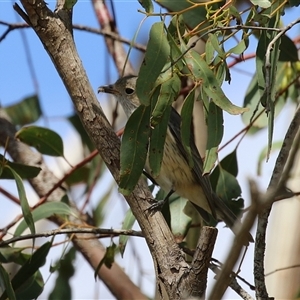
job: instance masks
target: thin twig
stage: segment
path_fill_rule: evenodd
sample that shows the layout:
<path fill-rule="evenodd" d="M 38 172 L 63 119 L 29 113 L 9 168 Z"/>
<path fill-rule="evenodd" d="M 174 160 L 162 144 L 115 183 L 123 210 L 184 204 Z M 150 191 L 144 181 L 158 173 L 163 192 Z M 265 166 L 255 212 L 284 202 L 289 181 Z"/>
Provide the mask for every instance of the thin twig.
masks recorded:
<path fill-rule="evenodd" d="M 57 229 L 34 234 L 29 234 L 12 238 L 7 240 L 3 241 L 0 242 L 0 247 L 3 247 L 15 242 L 19 241 L 32 239 L 52 236 L 64 234 L 84 234 L 82 233 L 89 234 L 94 234 L 96 239 L 97 238 L 110 237 L 124 235 L 130 236 L 143 237 L 143 235 L 141 231 L 129 230 L 108 229 L 94 228 L 80 228 L 76 227 L 78 228 L 73 228 Z"/>
<path fill-rule="evenodd" d="M 246 300 L 253 300 L 255 299 L 250 296 L 240 285 L 237 281 L 236 276 L 237 275 L 233 273 L 231 276 L 231 281 L 229 285 L 232 289 L 234 291 L 243 299 Z M 220 266 L 212 262 L 211 262 L 209 266 L 209 267 L 217 276 L 220 272 Z"/>

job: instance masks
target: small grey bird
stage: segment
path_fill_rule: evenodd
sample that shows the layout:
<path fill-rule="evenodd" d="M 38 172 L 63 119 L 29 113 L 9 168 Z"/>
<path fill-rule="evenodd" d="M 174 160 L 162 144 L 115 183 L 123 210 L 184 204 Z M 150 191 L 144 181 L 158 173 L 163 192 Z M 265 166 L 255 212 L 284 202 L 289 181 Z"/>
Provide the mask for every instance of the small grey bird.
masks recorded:
<path fill-rule="evenodd" d="M 203 176 L 203 162 L 195 143 L 193 135 L 191 135 L 190 147 L 191 147 L 194 166 L 191 168 L 188 162 L 188 156 L 182 143 L 180 131 L 181 117 L 176 110 L 172 108 L 169 121 L 168 126 L 164 149 L 163 159 L 159 176 L 153 178 L 165 192 L 175 191 L 180 196 L 191 201 L 199 212 L 201 216 L 205 221 L 209 221 L 209 214 L 218 220 L 222 220 L 235 232 L 237 218 L 221 199 L 216 195 L 212 189 L 208 176 Z M 135 92 L 137 76 L 127 76 L 117 80 L 114 84 L 106 86 L 102 86 L 98 88 L 98 93 L 101 92 L 112 94 L 115 96 L 123 108 L 128 118 L 140 104 L 140 102 Z M 153 177 L 148 162 L 146 162 L 145 169 L 148 174 Z M 250 234 L 247 238 L 247 243 L 254 240 Z"/>

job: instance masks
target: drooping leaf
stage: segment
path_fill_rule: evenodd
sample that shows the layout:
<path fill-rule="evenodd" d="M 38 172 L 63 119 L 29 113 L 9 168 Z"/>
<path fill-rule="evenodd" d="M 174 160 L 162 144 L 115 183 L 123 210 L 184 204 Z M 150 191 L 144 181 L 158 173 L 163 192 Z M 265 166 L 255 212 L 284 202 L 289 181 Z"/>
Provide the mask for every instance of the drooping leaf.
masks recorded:
<path fill-rule="evenodd" d="M 268 146 L 265 146 L 260 153 L 257 165 L 257 175 L 260 176 L 261 176 L 262 163 L 265 161 L 266 161 L 268 150 Z M 272 151 L 277 151 L 281 149 L 282 145 L 282 141 L 277 141 L 279 142 L 274 142 L 272 145 Z"/>
<path fill-rule="evenodd" d="M 247 45 L 245 39 L 242 39 L 238 44 L 227 51 L 227 53 L 232 53 L 238 55 L 239 55 L 243 54 L 246 49 L 247 49 Z"/>
<path fill-rule="evenodd" d="M 138 0 L 141 5 L 145 10 L 148 13 L 152 13 L 153 11 L 153 5 L 152 0 Z"/>
<path fill-rule="evenodd" d="M 241 194 L 241 189 L 235 177 L 224 169 L 220 168 L 219 180 L 218 181 L 216 188 L 216 193 L 223 199 L 229 200 L 238 198 Z"/>
<path fill-rule="evenodd" d="M 151 126 L 151 133 L 149 149 L 149 164 L 151 171 L 151 173 L 154 179 L 159 175 L 164 151 L 164 147 L 170 115 L 171 110 L 171 106 L 174 101 L 177 97 L 180 89 L 181 83 L 179 77 L 175 74 L 171 79 L 161 85 L 161 88 L 157 96 L 157 100 L 152 98 L 151 103 L 153 109 L 150 120 Z"/>
<path fill-rule="evenodd" d="M 8 274 L 4 267 L 0 263 L 0 287 L 3 292 L 4 290 L 6 294 L 8 298 L 8 299 L 12 300 L 16 300 L 15 292 L 14 291 Z"/>
<path fill-rule="evenodd" d="M 136 85 L 136 93 L 141 103 L 142 104 L 148 106 L 150 103 L 151 96 L 154 90 L 155 86 L 155 82 L 166 63 L 170 54 L 170 48 L 164 27 L 164 22 L 158 22 L 153 24 L 150 30 L 150 36 L 145 55 L 143 62 L 140 68 Z"/>
<path fill-rule="evenodd" d="M 52 244 L 51 242 L 47 242 L 44 244 L 38 249 L 34 252 L 32 256 L 28 259 L 11 280 L 12 286 L 15 291 L 19 291 L 17 290 L 22 287 L 22 285 L 26 283 L 39 269 L 41 267 L 45 264 L 46 258 L 48 254 Z M 0 298 L 0 300 L 4 300 L 7 296 L 6 292 L 4 292 Z"/>
<path fill-rule="evenodd" d="M 48 299 L 50 300 L 63 299 L 67 300 L 68 299 L 72 299 L 72 290 L 70 284 L 70 280 L 73 276 L 75 272 L 74 263 L 74 261 L 76 257 L 76 250 L 73 246 L 64 256 L 63 259 L 60 259 L 59 264 L 58 271 L 58 275 L 56 279 L 54 287 L 50 294 Z"/>
<path fill-rule="evenodd" d="M 14 170 L 22 179 L 26 179 L 33 178 L 37 176 L 41 170 L 41 168 L 22 164 L 9 161 L 4 156 L 0 154 L 0 169 L 2 169 L 2 172 L 0 172 L 0 178 L 3 179 L 14 179 L 14 176 L 6 166 L 8 166 Z"/>
<path fill-rule="evenodd" d="M 162 0 L 156 0 L 157 3 L 163 7 L 167 8 L 169 10 L 167 11 L 175 12 L 179 12 L 183 11 L 182 15 L 185 22 L 190 29 L 194 29 L 197 25 L 199 27 L 197 28 L 203 32 L 205 27 L 206 29 L 210 24 L 210 23 L 207 19 L 207 10 L 206 6 L 201 6 L 197 5 L 197 7 L 193 2 L 187 1 Z M 221 3 L 218 2 L 211 5 L 207 4 L 210 9 L 216 9 L 220 7 Z M 191 7 L 194 6 L 193 10 Z M 202 26 L 199 25 L 202 24 Z"/>
<path fill-rule="evenodd" d="M 269 8 L 271 6 L 271 2 L 268 0 L 250 0 L 252 4 L 256 5 L 262 8 Z"/>
<path fill-rule="evenodd" d="M 16 182 L 18 193 L 20 200 L 22 212 L 24 219 L 32 234 L 35 234 L 35 227 L 32 214 L 31 211 L 26 195 L 25 190 L 22 179 L 12 168 L 8 166 L 9 169 L 13 175 Z M 33 238 L 33 242 L 34 244 L 34 240 Z"/>
<path fill-rule="evenodd" d="M 185 58 L 188 68 L 195 78 L 195 80 L 201 82 L 201 86 L 203 91 L 211 98 L 214 103 L 222 109 L 233 115 L 240 114 L 248 110 L 247 109 L 234 105 L 226 96 L 220 86 L 219 83 L 214 74 L 202 57 L 194 50 L 190 50 L 185 56 Z M 184 51 L 187 49 L 186 46 L 182 46 L 182 50 Z"/>
<path fill-rule="evenodd" d="M 122 229 L 124 230 L 128 230 L 132 229 L 133 226 L 136 220 L 136 219 L 131 210 L 130 208 L 126 213 L 124 220 L 122 224 Z M 128 239 L 129 239 L 129 236 L 125 235 L 120 235 L 119 240 L 119 244 L 118 246 L 120 250 L 121 256 L 123 257 Z"/>
<path fill-rule="evenodd" d="M 250 130 L 249 133 L 256 133 L 259 129 L 264 128 L 268 125 L 268 117 L 260 103 L 260 94 L 258 86 L 257 77 L 254 75 L 247 89 L 245 98 L 244 99 L 244 106 L 250 109 L 242 115 L 243 124 L 248 125 L 254 121 Z M 277 65 L 277 72 L 276 81 L 275 85 L 280 88 L 284 78 L 286 71 L 286 64 L 279 62 Z M 285 95 L 281 95 L 276 101 L 275 112 L 275 117 L 278 116 L 284 106 L 286 99 Z"/>
<path fill-rule="evenodd" d="M 77 0 L 66 0 L 64 3 L 64 9 L 71 10 L 77 2 Z"/>
<path fill-rule="evenodd" d="M 155 127 L 156 125 L 160 123 L 161 120 L 173 102 L 177 99 L 181 86 L 181 82 L 178 76 L 174 75 L 171 79 L 165 82 L 161 85 L 161 88 L 159 94 L 152 111 L 150 122 L 151 127 Z"/>
<path fill-rule="evenodd" d="M 151 173 L 154 179 L 159 175 L 163 158 L 164 151 L 164 147 L 166 139 L 168 126 L 170 116 L 171 106 L 167 106 L 165 110 L 161 120 L 159 124 L 156 125 L 154 129 L 151 130 L 151 134 L 149 148 L 149 166 L 151 170 Z"/>
<path fill-rule="evenodd" d="M 236 178 L 231 174 L 218 166 L 216 169 L 218 169 L 219 176 L 218 179 L 216 188 L 216 192 L 226 204 L 233 212 L 236 215 L 240 215 L 241 211 L 244 206 L 244 201 L 241 197 L 241 189 L 239 184 Z"/>
<path fill-rule="evenodd" d="M 117 246 L 115 245 L 117 244 L 112 243 L 112 245 L 106 248 L 106 251 L 104 256 L 95 270 L 94 275 L 95 281 L 96 279 L 99 271 L 102 265 L 105 264 L 106 267 L 110 269 L 111 268 L 113 263 L 114 263 L 114 259 Z"/>
<path fill-rule="evenodd" d="M 290 0 L 289 3 L 291 6 L 296 6 L 296 7 L 300 5 L 300 0 Z"/>
<path fill-rule="evenodd" d="M 277 39 L 274 43 L 273 42 L 276 35 L 276 33 L 274 32 L 263 31 L 259 40 L 257 51 L 256 63 L 257 67 L 257 74 L 259 90 L 261 90 L 261 98 L 260 102 L 266 109 L 268 116 L 268 142 L 269 150 L 268 155 L 270 152 L 272 143 L 274 126 L 275 110 L 275 106 L 276 84 L 275 86 L 277 71 L 277 66 L 279 58 L 280 50 L 280 46 L 281 40 Z M 280 13 L 281 9 L 277 11 L 275 15 L 269 22 L 266 26 L 270 26 L 276 28 L 280 28 Z M 270 43 L 273 43 L 273 48 L 269 49 Z M 274 10 L 273 6 L 270 10 Z"/>
<path fill-rule="evenodd" d="M 220 164 L 224 170 L 225 170 L 231 174 L 235 177 L 237 177 L 238 173 L 238 166 L 236 149 L 234 150 L 221 160 Z"/>
<path fill-rule="evenodd" d="M 40 220 L 45 219 L 56 214 L 57 215 L 72 215 L 76 217 L 76 215 L 68 205 L 62 202 L 48 202 L 42 204 L 36 208 L 31 212 L 33 222 L 36 222 Z M 15 230 L 15 236 L 20 236 L 26 229 L 28 225 L 24 220 L 22 220 Z"/>
<path fill-rule="evenodd" d="M 28 253 L 23 253 L 24 249 L 25 248 L 21 248 L 6 246 L 4 247 L 0 247 L 0 262 L 3 263 L 10 263 L 12 262 L 17 264 L 22 265 L 29 259 L 31 255 L 27 254 Z"/>
<path fill-rule="evenodd" d="M 82 166 L 82 167 L 77 169 L 74 171 L 67 177 L 65 182 L 70 186 L 73 186 L 82 183 L 87 183 L 89 176 L 90 172 L 90 168 L 86 166 Z"/>
<path fill-rule="evenodd" d="M 171 224 L 171 230 L 177 242 L 181 242 L 185 237 L 189 229 L 192 222 L 192 218 L 188 215 L 185 212 L 185 208 L 188 200 L 177 196 L 176 200 L 171 202 L 170 204 Z"/>
<path fill-rule="evenodd" d="M 43 278 L 40 271 L 36 271 L 34 275 L 30 277 L 17 289 L 16 294 L 17 299 L 37 299 L 39 296 L 43 291 L 44 287 L 44 283 Z"/>
<path fill-rule="evenodd" d="M 148 148 L 148 144 L 150 132 L 150 128 L 149 124 L 150 120 L 150 112 L 151 106 L 146 106 L 140 105 L 133 113 L 130 117 L 126 124 L 121 145 L 121 149 L 120 162 L 121 166 L 120 173 L 120 180 L 119 189 L 122 194 L 127 195 L 131 193 L 139 179 L 142 173 L 146 160 Z"/>
<path fill-rule="evenodd" d="M 207 118 L 208 118 L 207 122 L 208 132 L 208 137 L 205 155 L 204 168 L 203 173 L 205 174 L 210 173 L 217 159 L 218 155 L 217 153 L 219 144 L 220 144 L 223 137 L 224 126 L 223 125 L 223 113 L 221 109 L 212 102 L 209 105 L 209 110 Z"/>
<path fill-rule="evenodd" d="M 34 147 L 41 153 L 46 155 L 55 156 L 63 156 L 63 142 L 60 136 L 55 132 L 49 129 L 36 126 L 30 126 L 28 127 L 24 127 L 16 133 L 16 138 L 20 139 L 23 142 L 29 145 Z"/>
<path fill-rule="evenodd" d="M 209 34 L 209 39 L 208 39 L 210 44 L 211 44 L 214 49 L 218 54 L 220 58 L 224 59 L 226 58 L 225 56 L 225 52 L 223 48 L 221 47 L 218 39 L 216 34 Z"/>
<path fill-rule="evenodd" d="M 279 61 L 292 62 L 294 62 L 299 61 L 297 48 L 295 44 L 287 35 L 283 35 L 281 38 L 281 42 L 279 48 L 280 48 Z"/>
<path fill-rule="evenodd" d="M 41 107 L 40 106 L 39 99 L 37 95 L 32 95 L 34 96 L 27 97 L 18 103 L 4 108 L 5 112 L 9 115 L 11 122 L 15 125 L 25 125 L 31 123 L 32 123 L 38 120 L 42 113 Z"/>

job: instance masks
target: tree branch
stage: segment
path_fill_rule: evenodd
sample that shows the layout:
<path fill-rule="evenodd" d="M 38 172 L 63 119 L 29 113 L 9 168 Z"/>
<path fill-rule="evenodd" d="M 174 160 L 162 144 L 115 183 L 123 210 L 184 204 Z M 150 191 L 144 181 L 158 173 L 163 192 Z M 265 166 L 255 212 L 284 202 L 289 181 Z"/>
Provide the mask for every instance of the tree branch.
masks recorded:
<path fill-rule="evenodd" d="M 117 182 L 119 181 L 119 169 L 120 141 L 113 131 L 100 106 L 93 91 L 76 50 L 72 36 L 63 21 L 59 18 L 57 14 L 50 11 L 45 3 L 40 0 L 35 1 L 21 0 L 22 4 L 28 15 L 30 23 L 50 56 L 55 66 L 67 89 L 85 129 L 98 150 L 108 168 Z M 160 284 L 164 285 L 159 288 L 160 291 L 165 288 L 172 299 L 178 299 L 177 288 L 177 283 L 179 282 L 188 266 L 184 259 L 184 255 L 179 248 L 162 215 L 158 212 L 154 214 L 150 213 L 149 209 L 153 201 L 152 196 L 146 184 L 142 181 L 140 181 L 131 195 L 126 197 L 126 199 L 139 223 L 155 262 L 157 277 L 161 278 Z"/>

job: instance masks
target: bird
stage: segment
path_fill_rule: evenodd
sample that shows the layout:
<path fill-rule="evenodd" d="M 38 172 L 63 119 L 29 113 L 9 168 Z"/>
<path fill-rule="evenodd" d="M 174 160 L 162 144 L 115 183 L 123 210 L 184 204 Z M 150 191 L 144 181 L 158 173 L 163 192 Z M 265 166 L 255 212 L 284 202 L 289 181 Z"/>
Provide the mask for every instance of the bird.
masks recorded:
<path fill-rule="evenodd" d="M 188 155 L 182 142 L 180 129 L 181 117 L 177 111 L 172 106 L 168 125 L 163 156 L 160 172 L 158 176 L 153 176 L 148 160 L 146 159 L 145 170 L 165 192 L 169 195 L 174 192 L 178 195 L 191 201 L 206 223 L 210 222 L 210 215 L 216 220 L 222 220 L 236 234 L 237 228 L 236 224 L 240 222 L 235 215 L 227 206 L 223 200 L 213 191 L 208 175 L 203 175 L 203 161 L 196 146 L 193 133 L 191 133 L 190 144 L 193 162 L 193 167 L 189 165 Z M 141 105 L 136 93 L 136 88 L 137 76 L 131 75 L 119 78 L 114 84 L 98 87 L 98 93 L 102 92 L 114 95 L 122 107 L 128 119 L 138 106 Z M 250 232 L 247 237 L 247 241 L 253 242 Z"/>

